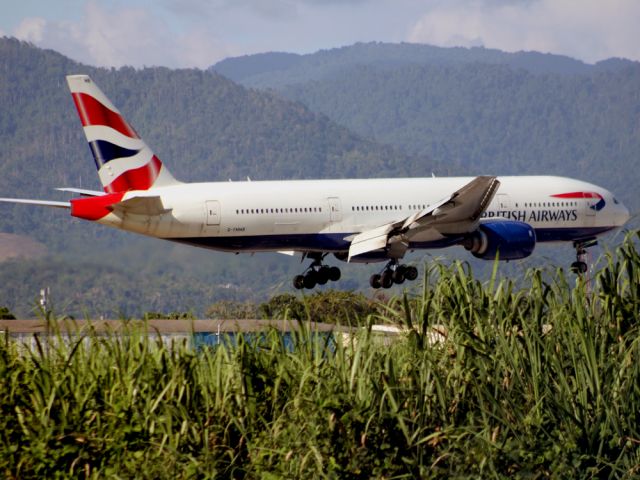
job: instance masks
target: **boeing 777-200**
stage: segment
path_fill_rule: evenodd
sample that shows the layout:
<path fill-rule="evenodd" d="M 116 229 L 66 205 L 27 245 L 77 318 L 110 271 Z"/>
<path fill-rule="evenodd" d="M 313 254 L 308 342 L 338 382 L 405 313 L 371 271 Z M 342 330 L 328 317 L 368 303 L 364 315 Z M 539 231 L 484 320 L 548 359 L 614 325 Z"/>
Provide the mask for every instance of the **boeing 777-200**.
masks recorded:
<path fill-rule="evenodd" d="M 628 210 L 606 189 L 576 179 L 548 176 L 414 178 L 184 183 L 177 180 L 92 80 L 87 75 L 71 75 L 67 81 L 95 162 L 104 192 L 69 188 L 60 189 L 80 195 L 67 202 L 15 199 L 0 199 L 6 201 L 69 209 L 72 216 L 128 231 L 200 247 L 230 252 L 298 252 L 312 261 L 305 272 L 294 277 L 294 286 L 300 289 L 339 280 L 340 270 L 323 262 L 330 253 L 340 260 L 352 263 L 388 262 L 382 270 L 371 277 L 370 283 L 373 288 L 388 287 L 418 277 L 417 268 L 401 263 L 407 251 L 461 245 L 478 258 L 508 260 L 529 257 L 537 242 L 573 242 L 578 257 L 571 267 L 579 272 L 586 272 L 585 249 L 596 242 L 596 237 L 624 224 L 629 217 Z"/>

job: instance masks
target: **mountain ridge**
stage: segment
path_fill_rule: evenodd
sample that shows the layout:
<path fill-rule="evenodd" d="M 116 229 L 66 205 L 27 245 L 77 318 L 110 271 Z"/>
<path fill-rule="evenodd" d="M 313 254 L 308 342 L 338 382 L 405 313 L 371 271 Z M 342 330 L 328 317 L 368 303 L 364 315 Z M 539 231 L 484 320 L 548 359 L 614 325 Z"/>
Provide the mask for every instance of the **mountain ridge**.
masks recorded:
<path fill-rule="evenodd" d="M 66 199 L 55 187 L 66 186 L 100 189 L 95 168 L 64 80 L 65 74 L 89 73 L 179 180 L 278 179 L 448 175 L 456 174 L 563 173 L 611 188 L 632 208 L 640 206 L 635 186 L 640 181 L 637 160 L 640 156 L 640 96 L 637 63 L 613 60 L 586 74 L 535 74 L 503 64 L 484 64 L 468 60 L 444 65 L 395 64 L 355 65 L 345 56 L 341 72 L 299 83 L 285 79 L 284 87 L 260 89 L 244 87 L 214 72 L 191 69 L 144 68 L 101 69 L 76 63 L 59 54 L 11 39 L 0 39 L 0 143 L 0 196 Z M 46 245 L 49 254 L 37 260 L 8 260 L 0 270 L 0 303 L 19 313 L 28 311 L 38 290 L 48 285 L 67 313 L 127 316 L 148 310 L 204 312 L 209 304 L 221 299 L 257 299 L 289 289 L 291 277 L 303 268 L 297 261 L 275 255 L 237 256 L 205 251 L 140 237 L 68 217 L 68 212 L 17 205 L 2 205 L 0 232 L 29 236 Z M 356 266 L 344 270 L 340 288 L 366 288 L 366 277 L 374 267 Z M 296 58 L 280 55 L 280 79 Z M 429 252 L 424 258 L 458 255 L 463 249 Z M 549 263 L 543 252 L 525 262 Z M 570 245 L 558 248 L 562 255 L 574 255 Z M 502 265 L 501 272 L 519 266 Z"/>
<path fill-rule="evenodd" d="M 360 42 L 352 45 L 323 50 L 308 54 L 299 54 L 283 52 L 268 52 L 223 59 L 210 67 L 210 69 L 246 86 L 261 88 L 278 88 L 312 80 L 321 80 L 336 74 L 349 65 L 357 64 L 362 65 L 395 67 L 409 64 L 432 65 L 457 65 L 475 62 L 496 65 L 505 65 L 515 69 L 523 69 L 536 74 L 558 74 L 567 75 L 592 73 L 605 70 L 614 70 L 630 64 L 638 63 L 627 59 L 611 58 L 591 64 L 563 55 L 530 51 L 508 52 L 482 47 L 439 47 L 425 44 L 372 42 L 364 43 Z"/>

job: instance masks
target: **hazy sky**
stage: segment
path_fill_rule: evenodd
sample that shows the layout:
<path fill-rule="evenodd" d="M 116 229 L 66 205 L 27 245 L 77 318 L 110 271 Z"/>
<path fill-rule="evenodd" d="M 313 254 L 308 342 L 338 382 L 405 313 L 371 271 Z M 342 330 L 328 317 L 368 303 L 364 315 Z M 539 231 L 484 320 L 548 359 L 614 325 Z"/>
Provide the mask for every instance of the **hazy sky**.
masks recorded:
<path fill-rule="evenodd" d="M 590 63 L 613 56 L 640 60 L 640 0 L 155 0 L 0 0 L 0 35 L 14 36 L 44 48 L 51 48 L 84 63 L 103 66 L 132 66 L 206 67 L 226 57 L 268 51 L 282 51 L 303 53 L 369 41 L 425 43 L 442 46 L 482 46 L 510 51 L 534 50 L 568 55 Z"/>

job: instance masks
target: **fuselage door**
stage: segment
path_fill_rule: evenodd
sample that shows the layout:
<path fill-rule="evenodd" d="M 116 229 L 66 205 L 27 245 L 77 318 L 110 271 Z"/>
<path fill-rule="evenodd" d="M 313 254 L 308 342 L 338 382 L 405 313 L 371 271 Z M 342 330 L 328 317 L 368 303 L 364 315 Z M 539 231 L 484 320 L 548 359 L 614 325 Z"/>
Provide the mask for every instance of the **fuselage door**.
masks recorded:
<path fill-rule="evenodd" d="M 206 201 L 206 207 L 207 215 L 206 213 L 207 221 L 207 226 L 213 226 L 220 225 L 220 205 L 219 201 L 214 200 Z"/>
<path fill-rule="evenodd" d="M 338 197 L 329 197 L 328 199 L 330 218 L 330 222 L 334 223 L 342 221 L 342 213 L 341 202 Z"/>
<path fill-rule="evenodd" d="M 497 206 L 500 211 L 506 211 L 511 210 L 511 202 L 509 196 L 506 194 L 500 194 L 500 193 L 495 195 L 496 203 L 497 201 Z"/>

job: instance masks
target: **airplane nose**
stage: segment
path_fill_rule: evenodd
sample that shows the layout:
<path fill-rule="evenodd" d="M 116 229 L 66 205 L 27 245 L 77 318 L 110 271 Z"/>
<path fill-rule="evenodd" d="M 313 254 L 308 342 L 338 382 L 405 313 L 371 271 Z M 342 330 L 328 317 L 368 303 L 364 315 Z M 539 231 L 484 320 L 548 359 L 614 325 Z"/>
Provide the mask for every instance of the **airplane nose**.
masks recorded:
<path fill-rule="evenodd" d="M 629 220 L 630 216 L 629 210 L 622 204 L 620 204 L 619 207 L 617 215 L 617 222 L 619 226 L 622 226 Z"/>

